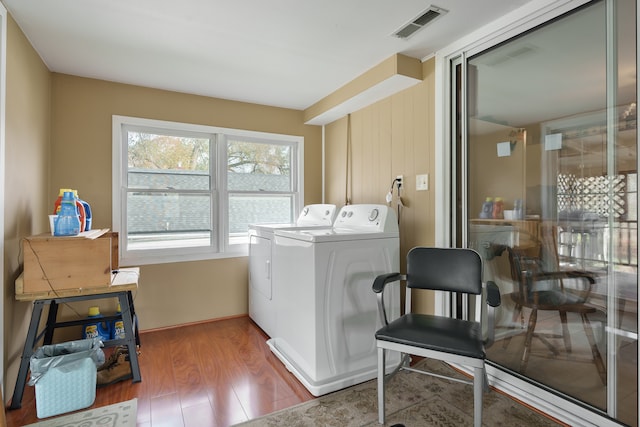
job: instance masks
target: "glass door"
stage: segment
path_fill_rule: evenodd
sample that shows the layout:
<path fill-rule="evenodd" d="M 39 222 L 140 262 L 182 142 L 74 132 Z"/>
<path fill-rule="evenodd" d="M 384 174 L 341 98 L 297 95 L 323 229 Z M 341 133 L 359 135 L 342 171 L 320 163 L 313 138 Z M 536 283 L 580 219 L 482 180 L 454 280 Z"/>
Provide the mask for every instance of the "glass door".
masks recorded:
<path fill-rule="evenodd" d="M 456 229 L 460 242 L 479 251 L 485 260 L 485 280 L 494 280 L 500 288 L 503 302 L 496 330 L 496 342 L 487 351 L 489 362 L 502 370 L 631 426 L 638 423 L 637 335 L 638 281 L 637 175 L 636 10 L 635 1 L 596 1 L 459 62 L 451 81 L 466 84 L 463 97 L 453 96 L 459 122 L 451 127 L 460 130 L 452 166 L 456 170 L 454 190 Z"/>

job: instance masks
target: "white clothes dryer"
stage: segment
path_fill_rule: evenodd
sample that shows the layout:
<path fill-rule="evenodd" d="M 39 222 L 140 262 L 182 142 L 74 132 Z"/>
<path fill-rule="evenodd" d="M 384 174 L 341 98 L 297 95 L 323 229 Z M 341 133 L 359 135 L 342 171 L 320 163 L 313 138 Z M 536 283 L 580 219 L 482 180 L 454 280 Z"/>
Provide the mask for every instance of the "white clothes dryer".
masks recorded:
<path fill-rule="evenodd" d="M 271 350 L 314 396 L 318 396 L 374 378 L 377 374 L 377 356 L 374 334 L 381 326 L 377 310 L 377 300 L 371 288 L 375 277 L 381 274 L 399 271 L 399 235 L 397 221 L 393 210 L 384 205 L 347 205 L 341 209 L 331 229 L 276 230 L 273 270 L 274 289 L 278 294 L 276 321 L 277 334 L 268 341 Z M 390 320 L 400 316 L 400 286 L 397 282 L 385 290 L 386 309 Z M 395 366 L 399 361 L 399 356 L 388 355 L 388 367 Z"/>
<path fill-rule="evenodd" d="M 329 204 L 312 204 L 304 207 L 295 223 L 284 224 L 268 223 L 249 225 L 249 316 L 269 337 L 274 336 L 275 330 L 275 302 L 276 296 L 273 291 L 272 280 L 272 259 L 274 230 L 283 229 L 291 230 L 305 228 L 331 228 L 337 212 L 336 206 Z"/>

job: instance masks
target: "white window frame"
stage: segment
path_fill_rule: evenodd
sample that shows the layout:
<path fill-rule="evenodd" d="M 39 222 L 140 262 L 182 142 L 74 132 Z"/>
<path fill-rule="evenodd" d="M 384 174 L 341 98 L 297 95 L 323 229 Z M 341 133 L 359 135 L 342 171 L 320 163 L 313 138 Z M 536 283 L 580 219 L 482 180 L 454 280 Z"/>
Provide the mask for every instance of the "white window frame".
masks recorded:
<path fill-rule="evenodd" d="M 299 136 L 242 130 L 210 126 L 124 116 L 113 115 L 112 120 L 112 224 L 113 230 L 119 233 L 119 264 L 123 266 L 142 265 L 248 256 L 248 240 L 238 243 L 229 243 L 229 225 L 228 202 L 230 193 L 227 189 L 227 138 L 231 137 L 248 139 L 252 142 L 280 144 L 285 143 L 292 146 L 292 160 L 291 169 L 293 201 L 292 219 L 302 209 L 304 181 L 304 138 Z M 127 151 L 128 150 L 126 127 L 152 128 L 170 133 L 195 133 L 211 136 L 212 145 L 211 150 L 211 183 L 210 190 L 212 210 L 212 224 L 214 229 L 219 231 L 212 238 L 210 245 L 202 247 L 127 251 L 126 211 L 127 207 L 127 176 L 128 170 Z"/>

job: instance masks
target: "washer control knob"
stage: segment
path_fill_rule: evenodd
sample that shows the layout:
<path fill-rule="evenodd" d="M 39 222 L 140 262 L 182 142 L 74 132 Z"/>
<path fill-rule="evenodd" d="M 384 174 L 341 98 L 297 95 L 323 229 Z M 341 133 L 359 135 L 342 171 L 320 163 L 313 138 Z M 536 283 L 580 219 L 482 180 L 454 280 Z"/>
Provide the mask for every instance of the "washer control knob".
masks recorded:
<path fill-rule="evenodd" d="M 374 208 L 370 213 L 369 217 L 369 221 L 373 221 L 378 217 L 379 213 L 378 209 L 376 208 Z"/>
<path fill-rule="evenodd" d="M 309 210 L 309 208 L 307 207 L 305 207 L 302 212 L 302 215 L 305 216 L 308 214 Z"/>
<path fill-rule="evenodd" d="M 353 211 L 349 211 L 347 215 L 348 219 L 349 218 L 353 216 Z"/>

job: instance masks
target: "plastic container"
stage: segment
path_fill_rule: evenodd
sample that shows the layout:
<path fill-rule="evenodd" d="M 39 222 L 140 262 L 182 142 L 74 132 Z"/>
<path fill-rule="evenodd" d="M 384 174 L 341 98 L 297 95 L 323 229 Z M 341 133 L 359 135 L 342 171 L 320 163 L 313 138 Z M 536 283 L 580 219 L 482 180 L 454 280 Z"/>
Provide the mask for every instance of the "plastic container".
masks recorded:
<path fill-rule="evenodd" d="M 489 219 L 493 217 L 493 200 L 491 197 L 487 197 L 484 203 L 483 203 L 481 211 L 478 218 Z"/>
<path fill-rule="evenodd" d="M 514 202 L 514 219 L 522 219 L 524 218 L 523 209 L 523 204 L 522 199 L 516 199 Z"/>
<path fill-rule="evenodd" d="M 50 232 L 52 236 L 55 235 L 55 226 L 57 219 L 58 215 L 48 215 L 49 218 Z"/>
<path fill-rule="evenodd" d="M 74 197 L 73 192 L 65 191 L 61 200 L 60 207 L 57 218 L 55 222 L 54 236 L 71 236 L 79 234 L 81 230 L 81 225 L 77 210 L 75 197 Z"/>
<path fill-rule="evenodd" d="M 73 190 L 71 189 L 65 188 L 61 188 L 59 191 L 59 195 L 54 203 L 54 207 L 53 214 L 56 215 L 59 213 L 61 206 L 62 199 L 64 195 L 65 192 L 73 192 Z"/>
<path fill-rule="evenodd" d="M 30 359 L 30 369 L 31 373 L 29 385 L 35 386 L 36 412 L 38 418 L 44 418 L 89 407 L 95 402 L 97 367 L 103 364 L 105 359 L 99 340 L 95 339 L 88 339 L 43 346 L 37 349 Z"/>
<path fill-rule="evenodd" d="M 62 206 L 62 201 L 64 197 L 64 193 L 70 192 L 73 194 L 75 201 L 77 214 L 79 218 L 80 222 L 80 232 L 85 231 L 86 229 L 86 218 L 85 205 L 78 199 L 77 195 L 77 191 L 72 189 L 63 189 L 65 188 L 59 190 L 59 195 L 54 204 L 54 210 L 53 214 L 59 214 Z"/>
<path fill-rule="evenodd" d="M 502 219 L 503 217 L 504 204 L 502 198 L 498 197 L 497 196 L 493 205 L 492 216 L 492 218 L 497 219 Z"/>
<path fill-rule="evenodd" d="M 111 339 L 124 339 L 126 335 L 125 332 L 124 323 L 122 319 L 113 320 L 111 330 Z M 116 315 L 122 315 L 120 303 L 118 303 Z"/>
<path fill-rule="evenodd" d="M 90 323 L 83 326 L 82 335 L 82 339 L 89 339 L 96 338 L 102 341 L 110 340 L 111 336 L 111 328 L 106 322 L 102 321 L 97 321 L 94 323 Z M 103 317 L 100 313 L 99 307 L 93 306 L 89 307 L 88 316 L 90 318 L 99 319 Z"/>
<path fill-rule="evenodd" d="M 92 216 L 91 209 L 89 203 L 79 198 L 78 197 L 78 202 L 83 205 L 85 220 L 85 225 L 82 231 L 88 231 L 92 229 Z"/>

